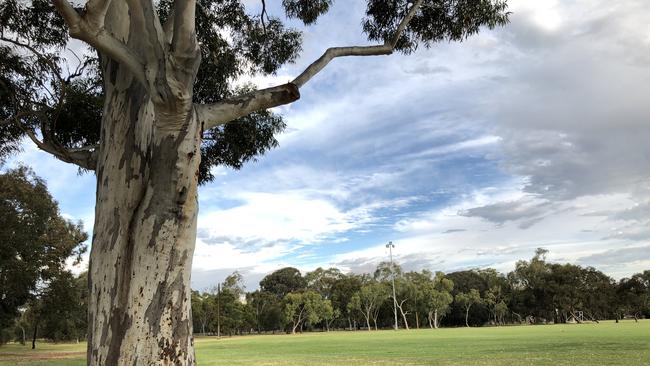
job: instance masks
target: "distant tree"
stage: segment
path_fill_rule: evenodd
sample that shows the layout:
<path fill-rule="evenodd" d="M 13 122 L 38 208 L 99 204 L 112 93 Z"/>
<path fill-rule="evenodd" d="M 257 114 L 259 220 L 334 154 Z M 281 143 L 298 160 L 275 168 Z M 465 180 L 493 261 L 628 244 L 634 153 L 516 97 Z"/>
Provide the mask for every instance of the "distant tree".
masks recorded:
<path fill-rule="evenodd" d="M 469 313 L 470 309 L 473 305 L 480 304 L 482 300 L 479 291 L 475 289 L 471 289 L 468 293 L 460 293 L 456 295 L 455 300 L 457 303 L 465 309 L 465 323 L 466 327 L 469 327 L 469 321 L 468 323 Z"/>
<path fill-rule="evenodd" d="M 548 250 L 539 247 L 530 261 L 521 260 L 517 262 L 514 271 L 508 274 L 508 281 L 513 289 L 512 310 L 521 317 L 526 316 L 541 317 L 547 319 L 555 317 L 555 311 L 553 303 L 553 294 L 550 293 L 551 286 L 549 285 L 551 270 L 550 264 L 546 262 L 546 257 Z"/>
<path fill-rule="evenodd" d="M 275 295 L 280 299 L 284 298 L 289 293 L 303 291 L 307 286 L 307 282 L 298 269 L 291 267 L 287 267 L 275 271 L 263 278 L 260 283 L 261 290 Z"/>
<path fill-rule="evenodd" d="M 446 274 L 446 278 L 452 281 L 454 285 L 452 292 L 453 297 L 460 293 L 469 293 L 472 289 L 476 289 L 480 294 L 484 294 L 488 289 L 488 284 L 484 275 L 480 270 L 474 269 L 455 272 Z M 461 326 L 465 326 L 466 309 L 458 304 L 457 302 L 453 302 L 450 310 L 443 320 L 446 325 Z M 490 320 L 490 314 L 484 303 L 473 305 L 468 320 L 470 325 L 481 325 Z"/>
<path fill-rule="evenodd" d="M 339 310 L 334 308 L 330 300 L 328 299 L 324 299 L 319 310 L 320 312 L 320 316 L 327 332 L 329 332 L 331 324 L 341 315 Z"/>
<path fill-rule="evenodd" d="M 289 293 L 285 296 L 284 301 L 285 305 L 284 310 L 284 317 L 291 330 L 292 334 L 295 334 L 298 327 L 302 327 L 306 323 L 312 325 L 316 324 L 322 320 L 327 308 L 331 309 L 331 305 L 328 300 L 323 299 L 321 295 L 312 290 L 308 290 L 300 293 Z"/>
<path fill-rule="evenodd" d="M 18 315 L 18 309 L 26 304 L 28 300 L 33 299 L 38 286 L 44 287 L 56 278 L 62 276 L 66 260 L 73 257 L 77 262 L 86 248 L 83 243 L 87 238 L 80 223 L 75 224 L 63 218 L 60 213 L 57 204 L 48 192 L 44 181 L 39 178 L 25 166 L 0 174 L 0 330 L 12 324 Z"/>
<path fill-rule="evenodd" d="M 440 318 L 449 312 L 451 303 L 453 302 L 453 296 L 451 295 L 454 285 L 452 281 L 445 277 L 444 273 L 438 271 L 435 276 L 423 289 L 423 300 L 427 311 L 430 328 L 439 328 Z"/>
<path fill-rule="evenodd" d="M 638 296 L 638 301 L 640 312 L 645 315 L 646 318 L 650 317 L 650 270 L 643 271 L 645 272 L 634 274 L 631 278 L 636 284 L 635 294 Z"/>
<path fill-rule="evenodd" d="M 506 302 L 502 300 L 495 305 L 495 309 L 494 309 L 496 321 L 497 324 L 504 324 L 504 319 L 506 315 L 507 315 L 509 310 L 508 306 Z"/>
<path fill-rule="evenodd" d="M 494 325 L 500 325 L 499 314 L 503 313 L 503 307 L 505 304 L 507 312 L 507 306 L 504 300 L 503 290 L 501 286 L 497 285 L 493 285 L 487 290 L 484 295 L 484 302 L 492 315 L 493 319 Z"/>
<path fill-rule="evenodd" d="M 427 288 L 433 280 L 433 275 L 431 271 L 425 269 L 420 272 L 411 271 L 404 274 L 405 278 L 413 285 L 412 294 L 412 298 L 409 305 L 415 317 L 416 328 L 420 329 L 420 313 L 426 314 L 426 305 L 424 300 L 426 295 Z"/>
<path fill-rule="evenodd" d="M 239 271 L 234 271 L 233 273 L 227 276 L 223 282 L 221 287 L 222 289 L 230 291 L 235 297 L 239 298 L 245 295 L 245 288 L 243 275 L 240 274 Z"/>
<path fill-rule="evenodd" d="M 632 315 L 636 321 L 643 313 L 650 314 L 650 271 L 645 271 L 634 275 L 629 278 L 624 278 L 619 281 L 616 291 L 618 300 L 617 303 L 617 318 L 626 315 Z"/>
<path fill-rule="evenodd" d="M 355 316 L 355 311 L 350 304 L 354 295 L 360 290 L 363 281 L 361 276 L 349 274 L 342 277 L 342 278 L 334 282 L 332 286 L 332 292 L 331 299 L 333 307 L 338 310 L 341 315 L 346 317 L 342 320 L 347 320 L 347 327 L 351 330 L 353 327 L 353 320 Z"/>
<path fill-rule="evenodd" d="M 245 305 L 242 302 L 236 291 L 233 291 L 229 289 L 222 289 L 217 295 L 219 310 L 218 308 L 219 324 L 221 334 L 227 334 L 231 336 L 234 334 L 241 334 L 242 331 L 247 322 Z"/>
<path fill-rule="evenodd" d="M 416 285 L 409 276 L 402 276 L 395 279 L 396 296 L 395 300 L 397 308 L 400 313 L 405 329 L 410 330 L 407 316 L 408 315 L 415 310 L 415 302 L 419 291 Z M 392 298 L 392 292 L 390 294 Z"/>
<path fill-rule="evenodd" d="M 382 304 L 386 301 L 389 296 L 389 291 L 385 284 L 376 281 L 372 281 L 363 285 L 357 293 L 352 298 L 350 302 L 351 308 L 362 314 L 366 322 L 367 328 L 370 332 L 371 328 L 370 320 L 373 319 L 375 331 L 377 328 L 377 318 Z"/>
<path fill-rule="evenodd" d="M 199 330 L 204 336 L 208 332 L 212 323 L 215 322 L 215 318 L 217 313 L 216 304 L 216 296 L 209 293 L 204 293 L 202 294 L 197 291 L 193 291 L 191 296 L 192 306 L 192 318 L 194 322 L 194 329 Z"/>
<path fill-rule="evenodd" d="M 306 273 L 304 277 L 308 288 L 318 292 L 325 299 L 330 299 L 333 285 L 344 276 L 339 269 L 335 268 L 324 269 L 320 267 L 315 270 Z"/>
<path fill-rule="evenodd" d="M 86 276 L 82 275 L 80 280 L 73 275 L 72 273 L 65 271 L 50 281 L 42 296 L 39 300 L 41 303 L 38 312 L 40 328 L 39 337 L 51 340 L 55 342 L 68 341 L 78 341 L 84 338 L 87 330 L 87 323 L 86 319 L 87 307 L 87 294 L 83 295 L 87 291 Z"/>
<path fill-rule="evenodd" d="M 378 281 L 383 282 L 389 282 L 393 277 L 397 278 L 402 276 L 402 269 L 400 265 L 396 263 L 391 264 L 390 262 L 385 261 L 379 263 L 374 273 L 373 274 L 373 278 Z"/>
<path fill-rule="evenodd" d="M 254 314 L 255 322 L 255 326 L 258 332 L 262 332 L 262 330 L 275 330 L 281 328 L 282 308 L 282 301 L 273 294 L 268 292 L 258 290 L 247 294 L 247 302 L 251 307 Z"/>

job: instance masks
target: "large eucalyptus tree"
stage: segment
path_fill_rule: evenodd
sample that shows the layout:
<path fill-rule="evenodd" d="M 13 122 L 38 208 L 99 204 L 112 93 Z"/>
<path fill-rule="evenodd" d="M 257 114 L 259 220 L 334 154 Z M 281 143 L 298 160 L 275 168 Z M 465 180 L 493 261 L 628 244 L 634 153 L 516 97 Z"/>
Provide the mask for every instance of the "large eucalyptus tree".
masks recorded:
<path fill-rule="evenodd" d="M 482 26 L 494 27 L 507 23 L 507 0 L 367 0 L 367 11 L 362 23 L 364 33 L 378 45 L 330 48 L 291 82 L 266 89 L 234 88 L 232 82 L 248 74 L 270 74 L 297 58 L 301 43 L 300 31 L 286 28 L 280 19 L 269 15 L 264 1 L 247 10 L 243 0 L 89 0 L 1 0 L 0 13 L 0 155 L 16 150 L 22 137 L 27 136 L 41 149 L 97 175 L 96 209 L 89 274 L 90 298 L 89 302 L 88 365 L 195 365 L 190 314 L 190 273 L 196 233 L 198 183 L 212 179 L 210 168 L 221 163 L 235 168 L 278 144 L 273 136 L 285 127 L 281 117 L 267 110 L 300 99 L 300 89 L 336 57 L 388 55 L 396 51 L 407 53 L 439 41 L 459 41 L 479 31 Z M 307 26 L 329 10 L 334 0 L 282 0 L 286 18 L 298 18 Z M 57 54 L 70 43 L 70 37 L 83 41 L 96 51 L 97 58 L 72 66 Z"/>

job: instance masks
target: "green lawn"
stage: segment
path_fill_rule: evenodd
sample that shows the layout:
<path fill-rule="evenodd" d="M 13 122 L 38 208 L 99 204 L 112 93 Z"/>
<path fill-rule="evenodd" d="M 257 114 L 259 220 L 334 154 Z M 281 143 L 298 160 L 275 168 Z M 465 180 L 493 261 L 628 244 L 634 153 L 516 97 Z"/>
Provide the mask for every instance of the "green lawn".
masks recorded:
<path fill-rule="evenodd" d="M 196 352 L 199 365 L 342 365 L 350 366 L 365 365 L 584 365 L 650 365 L 650 320 L 637 323 L 626 321 L 619 324 L 608 322 L 599 324 L 531 326 L 488 328 L 423 330 L 402 331 L 309 333 L 302 335 L 253 336 L 217 339 L 213 338 L 200 338 L 196 340 Z M 83 365 L 85 346 L 81 344 L 51 345 L 41 344 L 40 349 L 34 352 L 16 344 L 0 347 L 0 365 Z"/>

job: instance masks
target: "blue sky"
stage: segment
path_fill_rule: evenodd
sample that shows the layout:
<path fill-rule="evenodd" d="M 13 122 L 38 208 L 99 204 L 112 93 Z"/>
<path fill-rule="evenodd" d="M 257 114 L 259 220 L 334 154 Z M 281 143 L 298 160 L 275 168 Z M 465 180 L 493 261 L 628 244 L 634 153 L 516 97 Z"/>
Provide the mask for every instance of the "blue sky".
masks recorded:
<path fill-rule="evenodd" d="M 305 270 L 334 265 L 345 271 L 371 271 L 378 262 L 387 259 L 386 241 L 394 241 L 396 260 L 407 269 L 455 270 L 490 266 L 507 272 L 517 260 L 529 258 L 538 246 L 550 249 L 549 259 L 594 266 L 617 278 L 650 268 L 650 106 L 650 29 L 646 17 L 650 8 L 645 0 L 606 1 L 602 0 L 543 1 L 511 0 L 512 23 L 503 29 L 486 31 L 459 44 L 443 43 L 408 56 L 337 59 L 301 90 L 302 99 L 277 111 L 283 114 L 289 128 L 279 138 L 280 146 L 239 171 L 218 167 L 215 182 L 201 188 L 198 238 L 194 261 L 193 286 L 198 289 L 208 288 L 236 269 L 244 274 L 250 291 L 267 272 L 289 265 Z M 251 79 L 261 87 L 284 83 L 296 76 L 327 47 L 366 44 L 360 28 L 364 2 L 338 1 L 330 13 L 304 32 L 304 52 L 297 62 L 282 69 L 276 76 Z M 43 176 L 65 215 L 93 228 L 94 176 L 77 174 L 77 170 L 25 144 L 24 152 L 7 164 L 27 163 Z"/>

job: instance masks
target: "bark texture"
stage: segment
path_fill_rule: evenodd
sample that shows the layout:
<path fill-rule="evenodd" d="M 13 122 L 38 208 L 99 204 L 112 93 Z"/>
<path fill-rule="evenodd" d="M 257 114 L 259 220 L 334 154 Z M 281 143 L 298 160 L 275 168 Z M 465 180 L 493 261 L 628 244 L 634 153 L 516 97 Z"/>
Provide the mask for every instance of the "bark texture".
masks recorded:
<path fill-rule="evenodd" d="M 89 278 L 90 287 L 88 365 L 195 365 L 192 335 L 190 273 L 196 234 L 198 169 L 200 158 L 201 129 L 192 101 L 191 87 L 199 59 L 198 54 L 185 49 L 188 57 L 183 58 L 167 55 L 149 67 L 151 82 L 147 88 L 123 65 L 101 54 L 106 94 L 96 172 L 97 178 L 97 199 Z M 107 30 L 134 50 L 142 50 L 141 58 L 163 51 L 162 34 L 153 19 L 139 19 L 137 14 L 128 15 L 127 3 L 113 2 L 109 9 L 106 24 Z M 157 37 L 134 37 L 134 31 L 155 33 Z"/>

